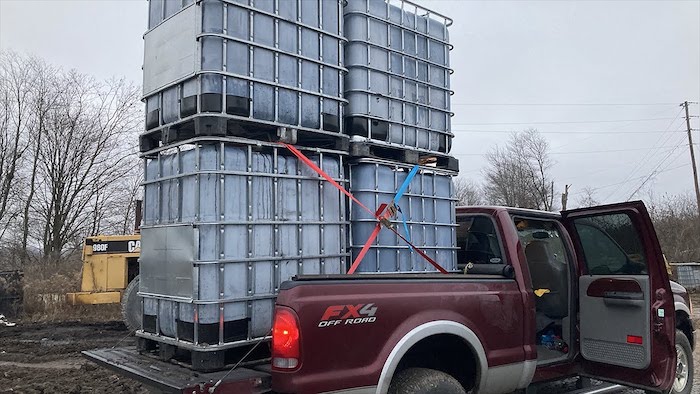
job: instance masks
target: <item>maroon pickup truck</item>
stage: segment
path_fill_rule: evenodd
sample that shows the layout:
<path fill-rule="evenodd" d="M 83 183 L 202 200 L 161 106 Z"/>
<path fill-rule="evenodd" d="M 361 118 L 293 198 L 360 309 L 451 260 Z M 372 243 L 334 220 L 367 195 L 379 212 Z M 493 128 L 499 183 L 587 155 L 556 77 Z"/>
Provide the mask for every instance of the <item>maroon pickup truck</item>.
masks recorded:
<path fill-rule="evenodd" d="M 644 205 L 638 202 L 570 211 L 558 214 L 518 209 L 482 207 L 460 208 L 458 243 L 464 246 L 458 258 L 462 272 L 448 274 L 370 275 L 323 277 L 300 277 L 284 284 L 278 298 L 272 345 L 272 389 L 277 392 L 410 393 L 463 393 L 470 390 L 481 393 L 507 393 L 528 387 L 531 383 L 577 374 L 663 392 L 673 387 L 677 370 L 674 300 L 659 243 Z"/>
<path fill-rule="evenodd" d="M 687 293 L 678 290 L 679 301 L 674 299 L 663 257 L 650 219 L 641 201 L 555 213 L 499 207 L 458 207 L 459 271 L 449 273 L 375 274 L 297 277 L 283 284 L 277 300 L 271 346 L 271 362 L 265 367 L 248 366 L 228 375 L 216 392 L 262 392 L 270 388 L 277 393 L 508 393 L 532 388 L 536 383 L 579 375 L 660 392 L 689 393 L 692 385 L 692 349 L 694 341 Z M 149 367 L 111 358 L 108 353 L 94 351 L 87 354 L 91 359 L 131 375 L 138 375 Z M 191 378 L 189 392 L 209 392 L 218 378 L 201 375 Z"/>

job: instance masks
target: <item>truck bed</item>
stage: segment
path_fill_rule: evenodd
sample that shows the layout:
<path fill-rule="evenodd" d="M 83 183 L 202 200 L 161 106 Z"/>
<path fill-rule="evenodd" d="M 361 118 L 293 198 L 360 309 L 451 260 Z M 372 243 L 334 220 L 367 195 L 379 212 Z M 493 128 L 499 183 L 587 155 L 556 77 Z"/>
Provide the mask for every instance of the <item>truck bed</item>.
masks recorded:
<path fill-rule="evenodd" d="M 226 376 L 229 370 L 225 370 L 208 373 L 197 372 L 180 365 L 174 363 L 162 361 L 155 357 L 147 354 L 140 354 L 135 347 L 126 347 L 122 348 L 109 348 L 85 351 L 81 352 L 85 357 L 99 365 L 123 375 L 139 381 L 152 388 L 164 393 L 209 393 L 209 388 L 215 385 L 219 379 L 226 377 L 217 389 L 216 393 L 239 393 L 262 394 L 270 391 L 271 379 L 269 372 L 269 364 L 264 363 L 251 367 L 239 367 Z"/>

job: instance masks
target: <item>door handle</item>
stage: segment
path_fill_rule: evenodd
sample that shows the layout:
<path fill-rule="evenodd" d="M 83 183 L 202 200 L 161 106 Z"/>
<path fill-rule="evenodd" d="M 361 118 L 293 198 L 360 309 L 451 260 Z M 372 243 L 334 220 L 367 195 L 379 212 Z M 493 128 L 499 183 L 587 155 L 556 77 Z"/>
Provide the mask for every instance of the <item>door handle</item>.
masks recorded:
<path fill-rule="evenodd" d="M 639 292 L 612 291 L 606 291 L 603 293 L 603 297 L 608 299 L 631 300 L 643 300 L 644 298 L 643 293 Z"/>
<path fill-rule="evenodd" d="M 623 298 L 604 297 L 603 300 L 605 305 L 613 307 L 629 307 L 642 308 L 645 304 L 643 300 Z"/>
<path fill-rule="evenodd" d="M 614 307 L 635 307 L 635 308 L 644 306 L 644 298 L 643 293 L 639 292 L 611 291 L 605 291 L 603 294 L 603 300 L 606 305 Z"/>

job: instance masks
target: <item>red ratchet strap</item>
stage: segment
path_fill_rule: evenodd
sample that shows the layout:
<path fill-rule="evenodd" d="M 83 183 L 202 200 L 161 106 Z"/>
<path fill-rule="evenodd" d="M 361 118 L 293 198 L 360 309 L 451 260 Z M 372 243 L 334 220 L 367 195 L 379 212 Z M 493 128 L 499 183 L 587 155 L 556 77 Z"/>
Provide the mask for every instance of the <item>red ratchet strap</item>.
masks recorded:
<path fill-rule="evenodd" d="M 347 274 L 353 274 L 356 270 L 377 236 L 382 227 L 382 224 L 396 234 L 402 240 L 421 256 L 442 273 L 447 274 L 448 272 L 424 252 L 419 249 L 403 236 L 390 224 L 389 220 L 392 214 L 392 208 L 385 204 L 381 204 L 377 211 L 373 212 L 363 204 L 342 186 L 334 180 L 300 151 L 294 146 L 287 144 L 282 144 L 300 160 L 306 164 L 332 185 L 347 196 L 365 210 L 374 216 L 378 221 L 377 225 L 351 266 Z"/>
<path fill-rule="evenodd" d="M 349 274 L 353 274 L 359 266 L 364 257 L 378 235 L 382 227 L 381 222 L 378 222 L 373 231 L 368 238 L 366 242 L 363 246 L 360 252 L 356 257 L 347 273 Z M 381 204 L 379 208 L 376 213 L 375 217 L 380 216 L 386 208 L 387 204 Z"/>
<path fill-rule="evenodd" d="M 358 200 L 349 192 L 346 190 L 331 177 L 327 174 L 312 161 L 294 146 L 285 143 L 284 146 L 289 150 L 300 160 L 306 164 L 310 167 L 322 177 L 329 182 L 335 187 L 350 198 L 356 203 L 368 212 L 373 215 L 375 215 L 373 211 L 368 208 Z"/>

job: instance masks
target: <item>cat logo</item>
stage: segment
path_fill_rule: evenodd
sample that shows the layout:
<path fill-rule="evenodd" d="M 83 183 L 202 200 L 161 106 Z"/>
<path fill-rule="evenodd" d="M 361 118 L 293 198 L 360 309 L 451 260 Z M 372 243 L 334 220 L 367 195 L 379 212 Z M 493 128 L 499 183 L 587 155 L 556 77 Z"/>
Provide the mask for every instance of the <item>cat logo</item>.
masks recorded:
<path fill-rule="evenodd" d="M 129 253 L 140 252 L 141 242 L 140 240 L 136 240 L 134 241 L 128 241 L 128 251 Z"/>

